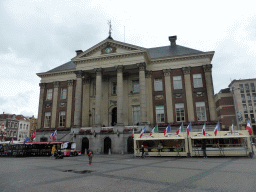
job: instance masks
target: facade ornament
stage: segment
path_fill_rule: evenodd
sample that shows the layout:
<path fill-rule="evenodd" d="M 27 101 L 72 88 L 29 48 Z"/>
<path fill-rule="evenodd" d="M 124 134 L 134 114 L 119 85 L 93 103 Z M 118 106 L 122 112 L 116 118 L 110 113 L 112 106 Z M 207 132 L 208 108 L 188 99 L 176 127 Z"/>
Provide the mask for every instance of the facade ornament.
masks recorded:
<path fill-rule="evenodd" d="M 171 69 L 163 69 L 164 75 L 165 76 L 170 76 Z"/>
<path fill-rule="evenodd" d="M 39 85 L 41 89 L 45 89 L 46 85 L 46 83 L 39 83 Z"/>
<path fill-rule="evenodd" d="M 205 64 L 207 65 L 203 65 L 204 72 L 211 72 L 212 66 L 212 64 Z"/>
<path fill-rule="evenodd" d="M 68 80 L 68 86 L 73 86 L 73 84 L 74 80 Z"/>
<path fill-rule="evenodd" d="M 117 71 L 118 72 L 123 72 L 124 66 L 122 65 L 119 65 L 115 66 L 115 68 Z"/>
<path fill-rule="evenodd" d="M 54 88 L 58 88 L 59 86 L 59 81 L 55 81 L 53 82 Z"/>
<path fill-rule="evenodd" d="M 83 73 L 80 69 L 79 71 L 75 71 L 76 77 L 78 78 L 82 78 L 83 74 Z"/>
<path fill-rule="evenodd" d="M 189 74 L 190 74 L 191 68 L 192 67 L 182 67 L 183 73 L 184 75 Z"/>
<path fill-rule="evenodd" d="M 151 78 L 152 72 L 152 70 L 148 71 L 147 69 L 145 76 L 147 77 L 145 78 Z"/>
<path fill-rule="evenodd" d="M 117 106 L 117 101 L 113 100 L 110 100 L 110 105 L 113 104 L 115 106 Z"/>
<path fill-rule="evenodd" d="M 140 71 L 145 71 L 146 69 L 146 63 L 144 62 L 140 62 L 142 63 L 138 63 L 137 66 L 138 66 Z"/>
<path fill-rule="evenodd" d="M 94 70 L 97 76 L 98 75 L 102 75 L 103 71 L 103 69 L 101 68 L 95 68 Z"/>

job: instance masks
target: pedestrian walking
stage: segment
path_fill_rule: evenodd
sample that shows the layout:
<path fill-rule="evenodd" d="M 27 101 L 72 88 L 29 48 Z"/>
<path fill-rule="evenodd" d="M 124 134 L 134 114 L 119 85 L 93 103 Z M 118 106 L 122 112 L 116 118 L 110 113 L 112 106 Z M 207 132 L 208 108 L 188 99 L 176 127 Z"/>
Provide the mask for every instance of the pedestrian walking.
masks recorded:
<path fill-rule="evenodd" d="M 91 165 L 93 156 L 93 151 L 89 149 L 87 152 L 87 153 L 89 160 L 89 165 Z"/>
<path fill-rule="evenodd" d="M 203 139 L 202 141 L 202 149 L 204 157 L 205 158 L 207 158 L 206 149 L 206 143 Z"/>
<path fill-rule="evenodd" d="M 53 145 L 51 153 L 52 154 L 51 158 L 54 157 L 55 151 L 56 151 L 56 147 L 57 146 Z"/>
<path fill-rule="evenodd" d="M 144 145 L 141 145 L 141 151 L 142 153 L 141 158 L 144 158 Z"/>

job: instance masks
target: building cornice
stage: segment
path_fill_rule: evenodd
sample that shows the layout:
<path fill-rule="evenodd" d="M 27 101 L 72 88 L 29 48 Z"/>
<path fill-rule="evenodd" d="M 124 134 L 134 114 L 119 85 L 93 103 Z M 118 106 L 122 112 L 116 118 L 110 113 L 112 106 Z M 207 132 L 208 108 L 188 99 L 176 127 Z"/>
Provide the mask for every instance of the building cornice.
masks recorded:
<path fill-rule="evenodd" d="M 75 74 L 75 69 L 73 70 L 64 71 L 52 72 L 38 73 L 37 74 L 38 77 L 42 78 L 52 76 L 66 75 L 71 74 Z"/>

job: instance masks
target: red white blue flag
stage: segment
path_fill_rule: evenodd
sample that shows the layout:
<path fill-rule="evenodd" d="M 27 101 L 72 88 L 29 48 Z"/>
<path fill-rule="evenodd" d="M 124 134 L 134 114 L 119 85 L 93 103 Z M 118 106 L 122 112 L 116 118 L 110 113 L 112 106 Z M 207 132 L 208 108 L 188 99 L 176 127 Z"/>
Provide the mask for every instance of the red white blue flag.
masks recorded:
<path fill-rule="evenodd" d="M 219 123 L 219 121 L 218 121 L 215 127 L 214 131 L 215 137 L 217 135 L 217 131 L 220 130 Z"/>
<path fill-rule="evenodd" d="M 51 137 L 54 142 L 56 135 L 57 137 L 57 130 L 55 130 L 49 137 L 51 140 Z"/>
<path fill-rule="evenodd" d="M 187 127 L 187 135 L 189 135 L 189 133 L 192 129 L 191 128 L 191 121 Z"/>
<path fill-rule="evenodd" d="M 170 124 L 169 124 L 164 131 L 164 135 L 168 132 L 172 131 L 171 130 L 171 128 Z"/>
<path fill-rule="evenodd" d="M 140 139 L 146 131 L 146 125 L 142 130 L 140 134 Z"/>
<path fill-rule="evenodd" d="M 245 129 L 250 133 L 248 134 L 252 134 L 252 130 L 250 122 L 250 120 L 248 119 L 246 128 Z"/>

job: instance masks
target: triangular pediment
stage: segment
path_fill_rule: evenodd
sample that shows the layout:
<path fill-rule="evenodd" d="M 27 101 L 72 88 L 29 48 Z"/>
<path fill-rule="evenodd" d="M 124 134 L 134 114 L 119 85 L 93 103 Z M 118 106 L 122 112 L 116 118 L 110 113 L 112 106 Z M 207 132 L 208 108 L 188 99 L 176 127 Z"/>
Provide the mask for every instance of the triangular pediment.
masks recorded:
<path fill-rule="evenodd" d="M 114 54 L 126 54 L 130 52 L 130 53 L 138 51 L 139 52 L 144 51 L 142 52 L 146 52 L 148 50 L 145 48 L 129 44 L 122 42 L 117 41 L 108 38 L 92 47 L 89 49 L 81 53 L 71 60 L 73 61 L 90 58 L 97 57 L 106 56 Z"/>

